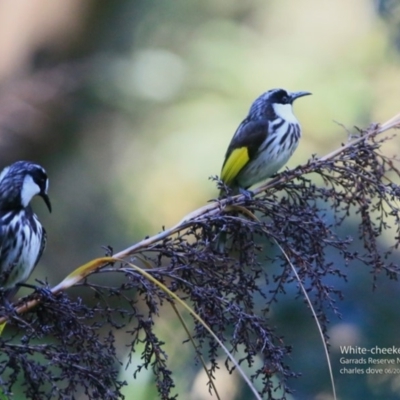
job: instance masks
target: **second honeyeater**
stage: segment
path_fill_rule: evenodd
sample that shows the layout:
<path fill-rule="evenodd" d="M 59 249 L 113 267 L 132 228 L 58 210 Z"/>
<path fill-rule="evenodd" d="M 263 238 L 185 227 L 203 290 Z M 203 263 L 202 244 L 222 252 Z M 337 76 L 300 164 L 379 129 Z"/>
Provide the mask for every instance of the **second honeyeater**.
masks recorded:
<path fill-rule="evenodd" d="M 45 230 L 32 210 L 30 203 L 33 197 L 37 195 L 43 198 L 46 205 L 51 213 L 51 205 L 48 193 L 49 181 L 45 170 L 39 165 L 26 161 L 19 161 L 3 169 L 0 175 L 0 299 L 10 299 L 18 289 L 18 285 L 26 281 L 38 262 L 44 250 L 46 243 L 46 234 Z"/>
<path fill-rule="evenodd" d="M 293 103 L 296 99 L 312 94 L 305 91 L 292 92 L 282 89 L 273 89 L 264 93 L 253 102 L 248 115 L 239 126 L 234 135 L 227 150 L 221 173 L 221 180 L 236 193 L 270 177 L 285 165 L 297 147 L 301 134 L 301 127 L 293 112 Z"/>

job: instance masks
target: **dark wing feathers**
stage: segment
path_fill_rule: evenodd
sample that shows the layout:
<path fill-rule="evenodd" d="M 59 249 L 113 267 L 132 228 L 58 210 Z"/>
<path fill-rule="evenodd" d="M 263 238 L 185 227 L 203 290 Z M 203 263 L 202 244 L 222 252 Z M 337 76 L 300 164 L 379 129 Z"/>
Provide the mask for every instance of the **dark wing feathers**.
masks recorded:
<path fill-rule="evenodd" d="M 226 152 L 224 164 L 226 162 L 233 150 L 243 147 L 247 147 L 250 159 L 254 158 L 254 157 L 261 145 L 268 136 L 269 123 L 267 119 L 257 120 L 253 120 L 246 118 L 241 124 L 236 131 Z"/>

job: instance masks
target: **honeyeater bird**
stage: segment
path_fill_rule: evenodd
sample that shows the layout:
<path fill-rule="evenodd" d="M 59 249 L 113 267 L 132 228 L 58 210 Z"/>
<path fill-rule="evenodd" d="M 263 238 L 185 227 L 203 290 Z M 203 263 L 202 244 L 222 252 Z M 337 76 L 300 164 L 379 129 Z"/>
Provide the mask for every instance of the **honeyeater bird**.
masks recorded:
<path fill-rule="evenodd" d="M 46 205 L 51 213 L 51 205 L 48 193 L 49 181 L 45 170 L 39 165 L 26 161 L 19 161 L 3 169 L 0 175 L 0 292 L 3 299 L 9 299 L 16 293 L 19 284 L 26 281 L 37 264 L 44 250 L 46 243 L 46 234 L 45 230 L 32 210 L 30 203 L 33 197 L 37 195 L 43 198 Z"/>
<path fill-rule="evenodd" d="M 270 177 L 280 170 L 287 162 L 297 147 L 301 134 L 301 127 L 293 112 L 293 102 L 298 98 L 312 94 L 304 91 L 292 92 L 282 89 L 273 89 L 264 93 L 255 100 L 251 106 L 248 115 L 238 127 L 227 149 L 220 177 L 224 184 L 232 190 L 232 195 L 241 192 L 246 194 L 249 187 Z M 216 249 L 222 254 L 225 250 L 225 245 L 227 238 L 227 233 L 222 230 L 217 234 Z M 225 193 L 221 189 L 220 197 Z"/>
<path fill-rule="evenodd" d="M 251 186 L 272 176 L 285 165 L 297 147 L 301 134 L 301 127 L 293 112 L 292 104 L 296 99 L 312 94 L 304 91 L 292 92 L 282 89 L 273 89 L 264 93 L 253 102 L 248 115 L 239 126 L 234 135 L 227 150 L 220 177 L 226 186 L 232 189 L 233 194 L 247 189 Z"/>

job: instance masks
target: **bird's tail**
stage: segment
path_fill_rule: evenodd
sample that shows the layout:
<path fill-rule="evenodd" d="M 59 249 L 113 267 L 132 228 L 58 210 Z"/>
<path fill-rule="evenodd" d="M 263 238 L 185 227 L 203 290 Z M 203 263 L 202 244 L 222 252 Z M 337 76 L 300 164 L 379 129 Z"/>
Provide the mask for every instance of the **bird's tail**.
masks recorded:
<path fill-rule="evenodd" d="M 227 232 L 221 230 L 217 235 L 216 241 L 215 244 L 215 251 L 221 254 L 224 254 L 226 251 L 227 236 Z"/>
<path fill-rule="evenodd" d="M 214 249 L 218 252 L 222 254 L 226 252 L 226 245 L 228 238 L 228 233 L 224 230 L 222 229 L 221 231 L 217 233 L 217 236 Z M 240 187 L 236 184 L 231 184 L 230 186 L 225 189 L 223 188 L 221 189 L 219 194 L 218 199 L 221 199 L 225 197 L 234 196 L 240 193 Z"/>

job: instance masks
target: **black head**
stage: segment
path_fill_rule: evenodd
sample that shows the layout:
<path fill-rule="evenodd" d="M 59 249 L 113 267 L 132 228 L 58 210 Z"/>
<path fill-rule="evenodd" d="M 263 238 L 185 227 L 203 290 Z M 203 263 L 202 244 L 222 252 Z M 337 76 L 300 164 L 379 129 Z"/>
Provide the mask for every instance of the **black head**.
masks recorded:
<path fill-rule="evenodd" d="M 303 91 L 295 92 L 290 92 L 283 89 L 273 89 L 266 92 L 268 99 L 269 103 L 284 104 L 292 104 L 297 98 L 302 97 L 308 95 L 312 95 L 310 94 L 312 93 Z"/>
<path fill-rule="evenodd" d="M 251 115 L 260 116 L 264 116 L 270 114 L 275 115 L 274 105 L 287 105 L 291 106 L 296 99 L 304 96 L 311 95 L 311 93 L 305 91 L 291 92 L 284 89 L 271 89 L 260 96 L 254 101 L 251 107 L 250 112 Z"/>
<path fill-rule="evenodd" d="M 43 198 L 43 199 L 51 213 L 51 204 L 48 195 L 48 191 L 49 181 L 45 170 L 39 165 L 26 161 L 19 161 L 5 168 L 0 175 L 0 207 L 7 208 L 11 206 L 18 207 L 27 207 L 34 196 L 38 195 Z"/>

